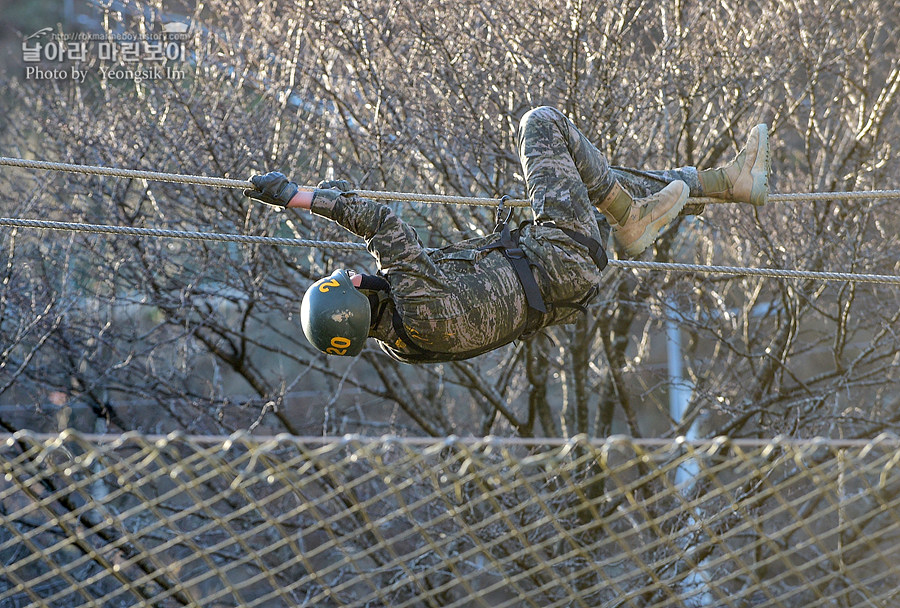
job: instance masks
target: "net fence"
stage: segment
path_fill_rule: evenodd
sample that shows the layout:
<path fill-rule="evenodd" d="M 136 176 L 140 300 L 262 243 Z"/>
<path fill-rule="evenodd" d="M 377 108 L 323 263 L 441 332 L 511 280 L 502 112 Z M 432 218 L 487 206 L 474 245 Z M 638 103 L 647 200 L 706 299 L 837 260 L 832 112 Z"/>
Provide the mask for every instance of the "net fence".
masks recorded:
<path fill-rule="evenodd" d="M 379 438 L 207 437 L 90 436 L 68 431 L 57 435 L 18 434 L 2 437 L 0 501 L 0 607 L 149 606 L 255 607 L 260 606 L 456 607 L 669 606 L 900 606 L 900 441 L 885 437 L 870 442 L 633 440 L 615 437 L 603 440 L 543 441 Z"/>

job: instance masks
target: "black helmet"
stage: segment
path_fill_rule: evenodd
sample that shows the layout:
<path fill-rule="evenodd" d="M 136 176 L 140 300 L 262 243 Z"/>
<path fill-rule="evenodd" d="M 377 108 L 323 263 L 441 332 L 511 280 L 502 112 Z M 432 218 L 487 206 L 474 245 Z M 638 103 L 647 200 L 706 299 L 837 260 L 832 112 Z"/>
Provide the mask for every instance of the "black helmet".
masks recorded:
<path fill-rule="evenodd" d="M 304 295 L 301 307 L 301 325 L 306 336 L 312 345 L 326 354 L 351 356 L 358 355 L 364 347 L 368 334 L 371 318 L 371 311 L 368 298 L 352 285 L 350 274 L 345 269 L 339 269 L 329 277 L 321 279 L 313 284 Z"/>

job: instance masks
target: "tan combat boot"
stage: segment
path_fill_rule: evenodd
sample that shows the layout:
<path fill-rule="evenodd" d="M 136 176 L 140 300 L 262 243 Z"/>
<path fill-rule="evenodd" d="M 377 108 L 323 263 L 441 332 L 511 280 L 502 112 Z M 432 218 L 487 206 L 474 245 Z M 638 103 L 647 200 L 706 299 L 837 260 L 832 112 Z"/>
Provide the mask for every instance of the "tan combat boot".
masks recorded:
<path fill-rule="evenodd" d="M 664 227 L 679 214 L 688 199 L 689 189 L 685 182 L 676 179 L 658 192 L 648 197 L 635 200 L 617 183 L 597 208 L 605 215 L 613 229 L 613 236 L 629 257 L 636 257 L 652 244 Z"/>
<path fill-rule="evenodd" d="M 768 177 L 770 169 L 770 154 L 766 124 L 759 124 L 752 130 L 746 146 L 729 165 L 721 168 L 699 171 L 700 182 L 704 195 L 736 202 L 750 203 L 759 206 L 765 205 L 768 197 Z"/>

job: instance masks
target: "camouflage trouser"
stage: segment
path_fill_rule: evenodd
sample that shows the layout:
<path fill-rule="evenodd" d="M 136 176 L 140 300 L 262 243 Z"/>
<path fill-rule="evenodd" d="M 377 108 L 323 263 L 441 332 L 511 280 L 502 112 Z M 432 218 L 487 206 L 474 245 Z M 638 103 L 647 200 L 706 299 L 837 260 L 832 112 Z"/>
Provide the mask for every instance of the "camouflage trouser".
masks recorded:
<path fill-rule="evenodd" d="M 659 191 L 668 184 L 675 180 L 684 181 L 688 186 L 690 191 L 689 196 L 694 197 L 705 196 L 700 186 L 698 170 L 694 167 L 684 167 L 672 170 L 652 171 L 644 171 L 625 167 L 611 166 L 610 170 L 622 187 L 635 198 L 644 198 Z M 706 206 L 702 203 L 693 203 L 690 199 L 679 215 L 700 215 Z"/>
<path fill-rule="evenodd" d="M 554 221 L 558 225 L 585 232 L 605 243 L 610 229 L 604 217 L 595 208 L 608 194 L 616 181 L 635 198 L 642 198 L 659 191 L 672 181 L 682 180 L 689 186 L 691 196 L 702 196 L 698 173 L 694 167 L 657 171 L 640 170 L 621 167 L 610 167 L 606 158 L 567 117 L 553 107 L 539 107 L 528 112 L 521 118 L 518 138 L 520 159 L 523 167 L 528 196 L 531 200 L 536 222 Z"/>

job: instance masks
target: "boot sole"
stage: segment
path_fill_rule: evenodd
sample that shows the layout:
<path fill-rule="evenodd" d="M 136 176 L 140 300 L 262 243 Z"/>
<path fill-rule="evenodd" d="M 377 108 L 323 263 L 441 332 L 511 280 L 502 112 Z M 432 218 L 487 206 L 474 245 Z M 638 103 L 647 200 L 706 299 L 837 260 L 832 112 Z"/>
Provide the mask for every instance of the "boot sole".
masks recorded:
<path fill-rule="evenodd" d="M 764 153 L 756 158 L 751 170 L 752 185 L 749 200 L 750 203 L 757 206 L 763 206 L 767 203 L 769 186 L 768 179 L 771 163 L 767 127 L 764 123 L 759 126 L 760 148 Z"/>
<path fill-rule="evenodd" d="M 684 207 L 689 197 L 689 188 L 685 185 L 677 202 L 665 214 L 648 225 L 640 237 L 625 249 L 625 253 L 630 257 L 636 257 L 649 247 L 656 239 L 661 231 L 679 214 Z"/>

